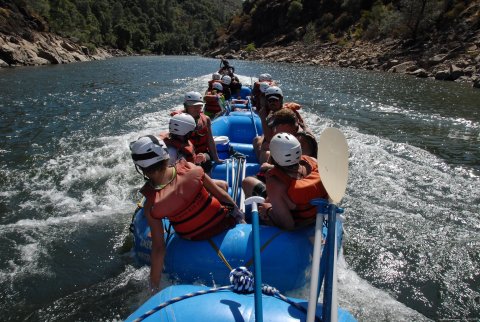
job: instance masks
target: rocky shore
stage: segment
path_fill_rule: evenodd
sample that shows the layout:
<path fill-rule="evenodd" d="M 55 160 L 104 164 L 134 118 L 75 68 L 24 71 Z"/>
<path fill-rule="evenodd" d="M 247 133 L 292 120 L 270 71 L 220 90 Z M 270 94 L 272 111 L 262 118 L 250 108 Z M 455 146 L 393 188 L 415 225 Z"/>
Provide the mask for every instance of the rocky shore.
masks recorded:
<path fill-rule="evenodd" d="M 408 74 L 417 77 L 448 81 L 464 82 L 470 84 L 474 87 L 480 88 L 480 31 L 465 34 L 463 39 L 447 39 L 443 42 L 431 42 L 412 45 L 400 40 L 386 39 L 373 42 L 361 41 L 354 41 L 345 43 L 335 42 L 306 44 L 302 42 L 295 42 L 285 46 L 278 46 L 259 48 L 252 51 L 240 50 L 229 50 L 225 52 L 215 52 L 210 54 L 214 56 L 222 56 L 228 59 L 261 60 L 277 62 L 285 62 L 311 65 L 332 66 Z"/>
<path fill-rule="evenodd" d="M 23 66 L 30 66 L 52 64 L 60 64 L 96 60 L 100 60 L 115 56 L 122 56 L 127 54 L 117 50 L 96 49 L 91 53 L 87 47 L 79 45 L 72 40 L 61 37 L 51 33 L 34 31 L 29 30 L 28 33 L 9 35 L 0 33 L 0 67 Z"/>

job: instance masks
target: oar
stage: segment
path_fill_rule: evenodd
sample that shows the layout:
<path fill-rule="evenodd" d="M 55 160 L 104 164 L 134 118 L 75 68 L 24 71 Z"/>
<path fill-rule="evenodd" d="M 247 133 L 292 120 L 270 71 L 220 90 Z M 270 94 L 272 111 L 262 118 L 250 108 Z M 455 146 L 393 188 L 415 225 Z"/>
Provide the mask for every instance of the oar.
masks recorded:
<path fill-rule="evenodd" d="M 245 210 L 245 194 L 243 190 L 244 189 L 240 189 L 240 199 L 239 204 L 238 204 L 241 211 L 244 212 Z M 246 158 L 242 158 L 242 168 L 241 181 L 240 185 L 242 183 L 246 176 Z"/>
<path fill-rule="evenodd" d="M 254 116 L 252 107 L 251 103 L 250 96 L 247 97 L 248 101 L 248 105 L 251 113 L 251 117 L 255 133 L 255 136 L 258 137 L 258 132 Z"/>
<path fill-rule="evenodd" d="M 327 128 L 322 133 L 318 142 L 318 153 L 317 158 L 318 166 L 322 182 L 329 195 L 331 203 L 329 210 L 329 226 L 327 238 L 327 243 L 330 249 L 329 260 L 325 284 L 323 314 L 323 321 L 337 321 L 337 306 L 336 273 L 336 212 L 337 210 L 335 204 L 339 203 L 345 194 L 348 176 L 348 146 L 345 137 L 341 131 L 335 128 Z M 315 240 L 312 263 L 312 270 L 307 317 L 307 322 L 313 322 L 315 318 L 315 312 L 318 301 L 319 271 L 322 239 L 323 213 L 317 213 L 315 232 Z"/>
<path fill-rule="evenodd" d="M 262 288 L 261 265 L 260 245 L 259 224 L 259 218 L 258 214 L 257 203 L 264 203 L 264 198 L 257 196 L 253 196 L 245 199 L 245 205 L 252 205 L 252 228 L 253 236 L 254 258 L 254 267 L 255 289 L 255 318 L 256 322 L 263 322 L 262 301 Z"/>

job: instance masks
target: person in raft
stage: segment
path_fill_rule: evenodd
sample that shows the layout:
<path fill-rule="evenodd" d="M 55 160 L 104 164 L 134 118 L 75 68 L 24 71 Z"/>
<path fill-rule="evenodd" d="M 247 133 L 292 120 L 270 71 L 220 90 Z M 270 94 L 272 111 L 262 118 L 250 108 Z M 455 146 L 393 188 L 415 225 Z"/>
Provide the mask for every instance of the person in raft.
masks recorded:
<path fill-rule="evenodd" d="M 214 83 L 211 90 L 209 90 L 205 93 L 204 98 L 205 103 L 203 113 L 207 116 L 211 118 L 215 118 L 216 116 L 221 114 L 225 109 L 225 98 L 223 95 L 223 87 L 221 83 Z"/>
<path fill-rule="evenodd" d="M 204 161 L 204 157 L 196 155 L 194 146 L 190 139 L 191 136 L 196 127 L 195 119 L 190 115 L 186 113 L 180 113 L 172 116 L 169 121 L 169 131 L 162 132 L 159 136 L 166 146 L 169 154 L 169 165 L 173 165 L 181 159 L 184 159 L 189 162 L 199 165 Z"/>
<path fill-rule="evenodd" d="M 321 181 L 316 159 L 302 154 L 301 144 L 296 137 L 288 133 L 279 133 L 274 135 L 270 142 L 271 163 L 275 166 L 265 174 L 266 185 L 258 179 L 253 189 L 244 187 L 246 196 L 258 195 L 266 198 L 265 203 L 259 205 L 259 215 L 263 224 L 277 226 L 283 229 L 292 229 L 315 222 L 317 212 L 316 207 L 309 203 L 313 198 L 328 198 L 328 194 Z M 247 176 L 246 180 L 251 178 Z"/>
<path fill-rule="evenodd" d="M 201 164 L 207 174 L 209 173 L 212 167 L 212 161 L 222 164 L 223 160 L 219 159 L 211 128 L 211 119 L 206 115 L 202 111 L 204 104 L 202 95 L 199 92 L 191 91 L 185 94 L 184 99 L 184 110 L 172 112 L 173 117 L 182 113 L 193 117 L 195 124 L 193 132 L 189 134 L 188 139 L 194 147 L 195 152 L 197 156 L 196 164 Z M 187 129 L 189 126 L 188 121 L 185 125 Z M 170 126 L 170 131 L 172 134 L 172 126 Z M 184 115 L 183 118 L 186 122 L 186 118 Z M 189 132 L 183 131 L 181 131 L 187 133 Z"/>
<path fill-rule="evenodd" d="M 166 250 L 162 218 L 168 218 L 178 236 L 190 240 L 205 240 L 233 227 L 238 223 L 244 223 L 244 216 L 227 192 L 216 185 L 209 176 L 205 174 L 202 168 L 184 160 L 180 160 L 173 166 L 169 166 L 169 157 L 168 150 L 164 142 L 152 135 L 141 137 L 130 145 L 131 155 L 137 171 L 143 175 L 146 181 L 140 191 L 145 197 L 144 212 L 151 230 L 152 242 L 150 279 L 152 291 L 157 292 L 159 288 Z"/>

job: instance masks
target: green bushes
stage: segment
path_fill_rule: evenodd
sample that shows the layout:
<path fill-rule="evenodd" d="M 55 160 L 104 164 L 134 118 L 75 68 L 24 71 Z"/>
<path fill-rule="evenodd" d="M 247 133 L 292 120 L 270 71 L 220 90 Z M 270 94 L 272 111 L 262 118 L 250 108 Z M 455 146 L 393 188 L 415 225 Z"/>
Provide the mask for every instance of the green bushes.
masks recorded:
<path fill-rule="evenodd" d="M 125 50 L 133 50 L 137 52 L 147 52 L 152 51 L 157 53 L 172 54 L 188 53 L 209 47 L 215 39 L 216 29 L 227 21 L 232 14 L 242 6 L 241 1 L 214 0 L 13 0 L 19 7 L 26 7 L 30 11 L 42 17 L 47 21 L 51 31 L 61 35 L 78 39 L 81 43 L 96 46 L 109 46 Z"/>
<path fill-rule="evenodd" d="M 247 51 L 249 53 L 253 52 L 257 49 L 256 48 L 254 43 L 250 43 L 246 46 L 245 51 Z"/>
<path fill-rule="evenodd" d="M 295 0 L 291 2 L 287 12 L 287 17 L 289 20 L 290 21 L 294 22 L 301 21 L 301 14 L 303 10 L 303 6 L 301 2 L 297 0 Z"/>

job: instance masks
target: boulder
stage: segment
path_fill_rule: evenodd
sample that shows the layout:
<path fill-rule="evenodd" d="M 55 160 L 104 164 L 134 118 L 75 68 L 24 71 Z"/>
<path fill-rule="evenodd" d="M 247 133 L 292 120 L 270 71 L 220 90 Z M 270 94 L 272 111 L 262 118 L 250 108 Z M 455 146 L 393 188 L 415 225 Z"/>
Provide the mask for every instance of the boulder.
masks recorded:
<path fill-rule="evenodd" d="M 417 69 L 416 62 L 412 61 L 408 61 L 394 66 L 389 69 L 388 72 L 397 73 L 403 73 L 410 72 Z"/>
<path fill-rule="evenodd" d="M 466 75 L 465 74 L 462 68 L 459 67 L 453 64 L 450 67 L 450 78 L 451 80 L 455 80 L 462 76 Z"/>
<path fill-rule="evenodd" d="M 437 71 L 434 76 L 436 80 L 449 80 L 450 78 L 450 71 L 448 70 L 440 70 L 442 71 Z"/>
<path fill-rule="evenodd" d="M 1 59 L 0 60 L 0 67 L 8 67 L 9 66 L 6 62 Z"/>
<path fill-rule="evenodd" d="M 39 48 L 38 52 L 38 56 L 47 60 L 51 63 L 54 64 L 61 64 L 62 62 L 62 60 L 57 54 L 45 49 L 41 48 Z"/>
<path fill-rule="evenodd" d="M 420 78 L 427 78 L 429 76 L 428 72 L 424 69 L 421 68 L 411 72 L 406 73 Z"/>
<path fill-rule="evenodd" d="M 480 76 L 478 76 L 473 82 L 473 87 L 476 88 L 480 88 Z"/>
<path fill-rule="evenodd" d="M 428 63 L 431 65 L 435 65 L 441 63 L 447 59 L 447 54 L 439 54 L 432 57 L 428 60 Z"/>
<path fill-rule="evenodd" d="M 476 73 L 476 67 L 471 65 L 463 69 L 465 75 L 471 77 Z"/>

